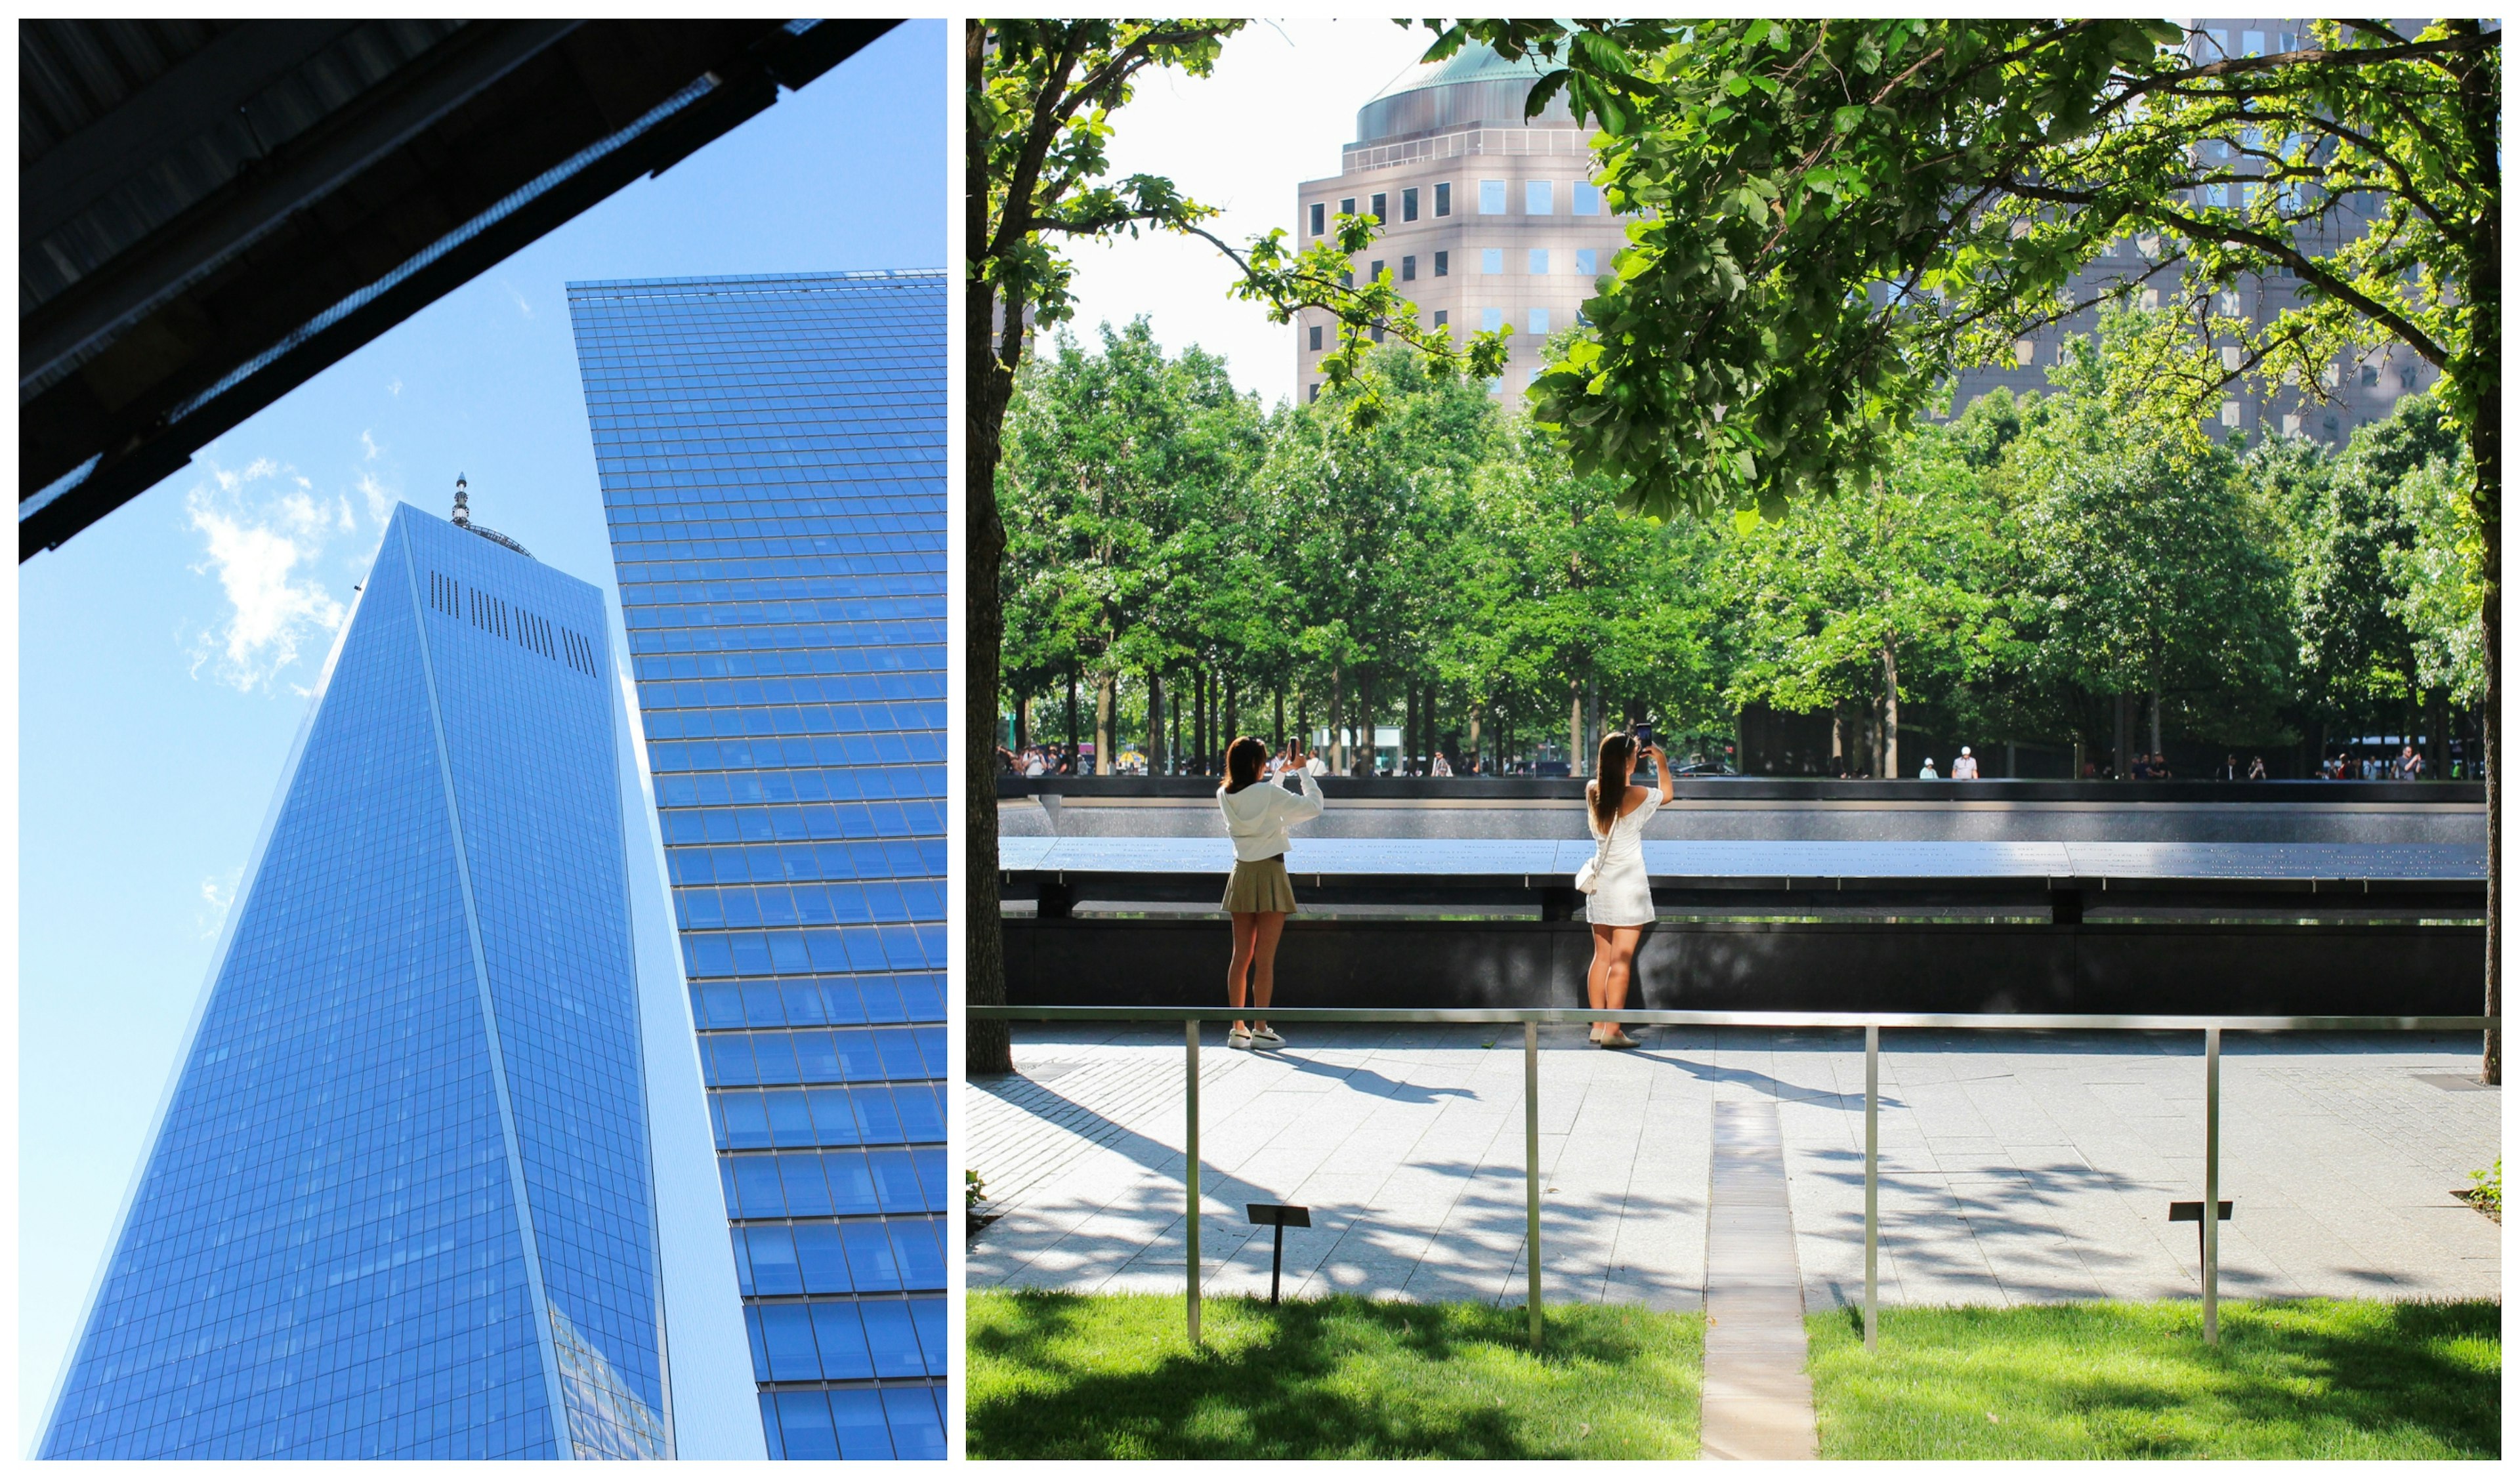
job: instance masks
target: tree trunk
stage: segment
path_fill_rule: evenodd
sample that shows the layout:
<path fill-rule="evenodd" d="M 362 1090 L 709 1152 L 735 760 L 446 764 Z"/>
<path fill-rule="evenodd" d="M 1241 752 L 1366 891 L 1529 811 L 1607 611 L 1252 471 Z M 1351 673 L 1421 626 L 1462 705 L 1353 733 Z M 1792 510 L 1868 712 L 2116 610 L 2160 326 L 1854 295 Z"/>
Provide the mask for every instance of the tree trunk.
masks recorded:
<path fill-rule="evenodd" d="M 1570 679 L 1569 743 L 1569 764 L 1570 776 L 1582 778 L 1587 770 L 1583 744 L 1584 731 L 1584 690 L 1580 680 Z"/>
<path fill-rule="evenodd" d="M 1235 682 L 1232 673 L 1223 674 L 1225 718 L 1221 736 L 1222 747 L 1229 747 L 1240 735 L 1238 707 L 1239 703 L 1239 686 Z"/>
<path fill-rule="evenodd" d="M 1340 774 L 1347 774 L 1350 750 L 1346 696 L 1346 671 L 1343 665 L 1333 664 L 1329 698 L 1330 769 Z"/>
<path fill-rule="evenodd" d="M 1167 748 L 1164 739 L 1165 710 L 1163 686 L 1160 670 L 1149 668 L 1148 675 L 1147 762 L 1149 777 L 1166 773 Z"/>
<path fill-rule="evenodd" d="M 2131 774 L 2129 749 L 2132 743 L 2132 709 L 2131 695 L 2122 689 L 2113 697 L 2113 725 L 2112 767 L 2115 779 L 2127 780 Z"/>
<path fill-rule="evenodd" d="M 2157 758 L 2164 753 L 2161 723 L 2163 675 L 2161 661 L 2156 654 L 2149 677 L 2149 740 L 2148 752 Z"/>
<path fill-rule="evenodd" d="M 1402 775 L 1416 775 L 1415 759 L 1420 735 L 1419 687 L 1414 680 L 1404 683 L 1404 702 L 1403 731 L 1399 770 Z"/>
<path fill-rule="evenodd" d="M 984 276 L 970 271 L 966 280 L 966 715 L 994 715 L 1000 690 L 1003 624 L 1001 578 L 1007 535 L 994 494 L 1004 417 L 1013 382 L 1013 359 L 1020 346 L 1020 306 L 1011 305 L 1005 351 L 992 343 L 994 289 Z M 965 1000 L 973 1007 L 1006 1005 L 995 753 L 986 733 L 967 718 L 965 738 L 966 885 Z M 974 1077 L 1012 1072 L 1010 1031 L 1003 1021 L 970 1018 L 966 1023 L 966 1072 Z M 968 96 L 983 95 L 987 25 L 973 20 L 966 24 L 966 82 Z M 988 191 L 966 191 L 967 242 L 987 242 Z M 986 180 L 987 131 L 973 128 L 967 133 L 967 179 Z M 1072 675 L 1068 712 L 1072 743 L 1075 724 Z"/>
<path fill-rule="evenodd" d="M 1080 750 L 1079 712 L 1077 697 L 1077 671 L 1072 663 L 1067 675 L 1065 694 L 1065 740 L 1069 772 L 1074 775 Z"/>
<path fill-rule="evenodd" d="M 1368 776 L 1374 774 L 1378 748 L 1375 716 L 1374 669 L 1369 666 L 1359 671 L 1357 690 L 1357 707 L 1359 714 L 1355 725 L 1358 740 L 1358 752 L 1353 762 L 1353 774 Z"/>
<path fill-rule="evenodd" d="M 1273 687 L 1273 715 L 1271 746 L 1273 753 L 1282 751 L 1285 741 L 1285 714 L 1283 686 L 1282 682 Z"/>
<path fill-rule="evenodd" d="M 1883 676 L 1883 708 L 1882 752 L 1885 779 L 1897 779 L 1901 774 L 1899 748 L 1899 685 L 1895 650 L 1895 636 L 1885 636 L 1881 650 Z"/>
<path fill-rule="evenodd" d="M 1117 694 L 1116 673 L 1107 669 L 1098 675 L 1095 688 L 1096 699 L 1096 734 L 1097 753 L 1094 774 L 1100 777 L 1108 777 L 1114 774 L 1114 758 L 1113 734 Z"/>

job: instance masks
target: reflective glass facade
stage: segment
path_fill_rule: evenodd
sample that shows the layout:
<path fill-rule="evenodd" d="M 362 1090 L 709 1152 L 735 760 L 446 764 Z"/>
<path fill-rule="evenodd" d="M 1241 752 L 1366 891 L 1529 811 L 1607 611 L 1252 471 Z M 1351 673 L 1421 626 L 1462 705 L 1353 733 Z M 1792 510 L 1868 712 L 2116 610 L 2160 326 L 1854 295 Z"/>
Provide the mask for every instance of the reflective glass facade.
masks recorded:
<path fill-rule="evenodd" d="M 304 731 L 40 1448 L 44 1457 L 668 1457 L 656 1219 L 613 723 L 619 711 L 600 591 L 406 506 L 396 511 Z"/>
<path fill-rule="evenodd" d="M 571 308 L 770 1454 L 790 1458 L 944 1457 L 946 1225 L 954 1207 L 945 1155 L 945 285 L 941 272 L 902 272 L 570 284 Z"/>

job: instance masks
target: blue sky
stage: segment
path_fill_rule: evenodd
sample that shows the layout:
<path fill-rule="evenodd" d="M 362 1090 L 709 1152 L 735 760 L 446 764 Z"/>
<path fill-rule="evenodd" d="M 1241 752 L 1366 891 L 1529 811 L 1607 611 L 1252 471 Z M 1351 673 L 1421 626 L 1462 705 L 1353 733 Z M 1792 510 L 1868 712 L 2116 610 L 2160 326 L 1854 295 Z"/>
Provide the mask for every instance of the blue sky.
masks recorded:
<path fill-rule="evenodd" d="M 562 286 L 567 280 L 945 266 L 947 26 L 909 23 L 660 177 L 636 183 L 422 312 L 199 453 L 191 467 L 20 570 L 20 1412 L 27 1434 L 41 1417 L 158 1102 L 313 681 L 396 500 L 444 515 L 458 471 L 468 475 L 476 521 L 512 535 L 549 564 L 611 590 L 611 567 Z"/>

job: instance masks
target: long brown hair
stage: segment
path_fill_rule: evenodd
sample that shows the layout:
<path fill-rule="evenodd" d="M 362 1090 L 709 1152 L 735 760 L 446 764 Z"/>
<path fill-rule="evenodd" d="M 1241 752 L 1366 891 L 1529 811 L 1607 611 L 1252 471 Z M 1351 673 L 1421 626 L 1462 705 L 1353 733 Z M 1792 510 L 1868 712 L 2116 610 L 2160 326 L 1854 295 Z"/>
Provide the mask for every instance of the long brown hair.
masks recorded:
<path fill-rule="evenodd" d="M 1635 739 L 1627 732 L 1613 730 L 1602 735 L 1598 747 L 1591 811 L 1598 832 L 1606 834 L 1618 819 L 1625 792 L 1628 768 L 1637 748 Z M 1613 775 L 1622 779 L 1622 788 L 1613 793 L 1605 784 Z"/>
<path fill-rule="evenodd" d="M 1254 737 L 1242 736 L 1232 742 L 1226 754 L 1227 782 L 1220 789 L 1231 795 L 1257 783 L 1268 752 L 1266 746 Z"/>

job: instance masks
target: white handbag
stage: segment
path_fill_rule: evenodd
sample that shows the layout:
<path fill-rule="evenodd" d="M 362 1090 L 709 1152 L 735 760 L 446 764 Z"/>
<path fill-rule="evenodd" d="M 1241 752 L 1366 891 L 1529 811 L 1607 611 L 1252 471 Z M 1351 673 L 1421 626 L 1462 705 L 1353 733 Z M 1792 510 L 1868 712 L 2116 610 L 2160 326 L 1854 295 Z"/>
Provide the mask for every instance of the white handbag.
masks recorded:
<path fill-rule="evenodd" d="M 1596 854 L 1580 868 L 1573 880 L 1573 886 L 1577 892 L 1588 895 L 1598 891 L 1601 862 L 1607 843 L 1606 837 L 1598 842 Z"/>

